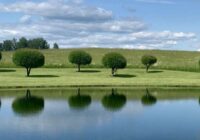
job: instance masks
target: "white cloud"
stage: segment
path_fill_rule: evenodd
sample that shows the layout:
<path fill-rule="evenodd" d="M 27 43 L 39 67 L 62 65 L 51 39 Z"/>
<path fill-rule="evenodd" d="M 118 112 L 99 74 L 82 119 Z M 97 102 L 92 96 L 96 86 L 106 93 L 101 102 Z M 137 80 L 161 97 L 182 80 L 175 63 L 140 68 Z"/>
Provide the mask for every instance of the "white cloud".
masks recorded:
<path fill-rule="evenodd" d="M 164 33 L 161 32 L 159 33 L 149 32 L 146 34 L 151 34 L 151 36 L 142 36 L 138 37 L 137 34 L 117 34 L 113 33 L 105 34 L 100 34 L 98 33 L 90 35 L 84 36 L 74 36 L 67 39 L 68 38 L 59 39 L 59 41 L 63 46 L 72 47 L 91 47 L 95 45 L 93 44 L 97 44 L 95 46 L 101 47 L 112 48 L 136 48 L 143 49 L 141 48 L 150 49 L 154 49 L 163 48 L 167 46 L 170 47 L 176 45 L 178 42 L 191 39 L 196 36 L 190 37 L 189 35 L 189 38 L 186 32 L 184 37 L 174 38 L 170 37 L 175 35 L 176 33 L 171 32 L 171 36 L 163 36 L 160 38 L 158 38 L 156 37 Z"/>
<path fill-rule="evenodd" d="M 92 46 L 105 47 L 114 48 L 112 47 L 121 48 L 133 48 L 149 48 L 151 49 L 156 48 L 156 49 L 168 46 L 173 46 L 177 44 L 182 41 L 191 40 L 196 37 L 194 33 L 170 32 L 172 31 L 155 32 L 143 31 L 139 31 L 140 28 L 133 28 L 133 26 L 121 26 L 119 24 L 115 25 L 115 22 L 107 23 L 97 23 L 93 24 L 79 23 L 74 24 L 66 23 L 57 24 L 53 22 L 48 24 L 44 23 L 35 24 L 35 23 L 30 24 L 26 24 L 15 26 L 6 26 L 8 27 L 1 26 L 0 31 L 4 34 L 0 34 L 0 40 L 6 39 L 3 37 L 11 38 L 16 37 L 18 38 L 24 36 L 31 38 L 40 36 L 43 37 L 52 43 L 57 41 L 61 47 L 88 47 Z M 118 26 L 118 29 L 113 30 L 112 26 Z"/>
<path fill-rule="evenodd" d="M 21 17 L 20 20 L 21 23 L 30 23 L 31 21 L 31 16 L 29 15 L 25 15 Z"/>
<path fill-rule="evenodd" d="M 5 4 L 0 5 L 0 11 L 5 12 L 18 12 L 30 15 L 36 15 L 41 16 L 46 18 L 57 19 L 67 20 L 78 21 L 88 21 L 86 22 L 93 21 L 98 21 L 111 20 L 112 18 L 112 12 L 104 9 L 103 8 L 87 6 L 82 4 L 80 6 L 79 2 L 77 5 L 77 2 L 73 3 L 62 1 L 63 0 L 58 1 L 54 1 L 50 0 L 50 1 L 41 2 L 35 3 L 37 2 L 29 2 L 31 1 L 23 2 L 18 2 L 11 4 Z"/>
<path fill-rule="evenodd" d="M 85 5 L 82 0 L 71 0 L 67 2 L 63 0 L 53 1 L 55 0 L 50 0 L 43 2 L 19 2 L 12 4 L 0 5 L 0 11 L 9 12 L 19 12 L 25 14 L 19 20 L 20 22 L 16 24 L 0 25 L 0 42 L 5 39 L 10 39 L 14 37 L 19 38 L 23 36 L 29 38 L 38 37 L 42 37 L 48 40 L 52 44 L 56 42 L 62 47 L 93 47 L 126 48 L 151 49 L 160 49 L 168 47 L 174 46 L 183 41 L 193 40 L 197 37 L 194 33 L 190 33 L 166 31 L 155 32 L 147 30 L 147 25 L 143 21 L 136 19 L 115 19 L 111 11 L 107 10 L 97 7 L 93 7 Z M 36 20 L 31 20 L 33 15 L 35 17 L 40 17 Z M 30 24 L 23 24 L 28 23 Z"/>

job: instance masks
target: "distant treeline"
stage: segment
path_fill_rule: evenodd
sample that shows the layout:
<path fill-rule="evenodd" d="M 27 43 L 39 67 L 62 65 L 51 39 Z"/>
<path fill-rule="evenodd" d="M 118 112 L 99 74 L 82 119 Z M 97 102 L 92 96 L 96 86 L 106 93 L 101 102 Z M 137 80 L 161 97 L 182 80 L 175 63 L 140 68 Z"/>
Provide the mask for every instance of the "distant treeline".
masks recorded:
<path fill-rule="evenodd" d="M 0 44 L 0 51 L 11 51 L 22 48 L 26 48 L 39 49 L 49 49 L 50 47 L 49 43 L 44 39 L 43 38 L 39 38 L 27 39 L 24 37 L 23 37 L 18 40 L 14 38 L 15 39 L 9 40 L 5 40 L 1 43 Z M 54 44 L 53 48 L 57 49 L 59 48 L 57 43 L 54 43 Z"/>

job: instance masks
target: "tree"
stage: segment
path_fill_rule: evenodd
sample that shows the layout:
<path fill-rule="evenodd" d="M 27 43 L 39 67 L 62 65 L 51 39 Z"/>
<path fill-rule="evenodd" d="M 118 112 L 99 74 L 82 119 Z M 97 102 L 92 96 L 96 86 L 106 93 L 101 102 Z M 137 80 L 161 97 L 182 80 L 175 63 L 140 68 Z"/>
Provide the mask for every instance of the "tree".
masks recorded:
<path fill-rule="evenodd" d="M 3 43 L 0 43 L 0 51 L 3 51 L 4 50 L 3 45 Z"/>
<path fill-rule="evenodd" d="M 54 43 L 53 48 L 54 49 L 59 49 L 59 47 L 57 43 Z"/>
<path fill-rule="evenodd" d="M 11 40 L 4 40 L 3 43 L 3 50 L 8 51 L 14 50 L 13 41 Z"/>
<path fill-rule="evenodd" d="M 31 94 L 30 90 L 27 90 L 26 95 L 25 97 L 17 98 L 13 101 L 12 106 L 13 111 L 17 114 L 25 116 L 30 115 L 34 115 L 40 113 L 44 108 L 44 99 L 40 97 L 35 96 L 31 96 Z"/>
<path fill-rule="evenodd" d="M 111 111 L 116 111 L 121 109 L 126 103 L 126 96 L 122 94 L 118 94 L 117 91 L 116 92 L 113 88 L 112 91 L 112 93 L 108 95 L 105 95 L 102 99 L 102 105 L 107 109 Z"/>
<path fill-rule="evenodd" d="M 2 53 L 0 51 L 0 61 L 2 58 Z"/>
<path fill-rule="evenodd" d="M 142 95 L 141 101 L 143 105 L 152 105 L 156 103 L 157 101 L 156 97 L 150 94 L 149 90 L 147 89 L 146 88 L 146 93 L 143 97 Z"/>
<path fill-rule="evenodd" d="M 17 46 L 17 39 L 13 38 L 12 43 L 12 50 L 16 50 Z"/>
<path fill-rule="evenodd" d="M 157 58 L 155 56 L 149 55 L 144 55 L 141 60 L 143 64 L 144 66 L 145 64 L 146 69 L 146 71 L 147 73 L 150 67 L 151 66 L 157 62 Z"/>
<path fill-rule="evenodd" d="M 45 40 L 42 38 L 34 38 L 36 39 L 32 39 L 28 41 L 28 48 L 39 49 L 49 49 L 49 45 L 46 40 Z"/>
<path fill-rule="evenodd" d="M 86 53 L 85 51 L 77 50 L 75 51 L 73 51 L 70 53 L 68 58 L 69 60 L 72 64 L 76 64 L 78 68 L 78 72 L 80 72 L 80 66 L 83 65 L 87 65 L 91 63 L 92 62 L 92 58 L 90 54 Z"/>
<path fill-rule="evenodd" d="M 45 39 L 41 38 L 36 38 L 28 40 L 24 37 L 23 37 L 19 39 L 19 41 L 14 38 L 11 40 L 4 40 L 2 45 L 1 43 L 0 46 L 0 50 L 6 51 L 10 51 L 22 48 L 26 48 L 39 49 L 48 49 L 50 48 L 48 43 Z"/>
<path fill-rule="evenodd" d="M 105 67 L 110 68 L 111 68 L 112 77 L 113 76 L 114 76 L 117 70 L 118 69 L 122 69 L 126 67 L 127 63 L 127 62 L 126 58 L 122 55 L 118 53 L 112 52 L 110 53 L 108 53 L 103 57 L 102 62 Z"/>
<path fill-rule="evenodd" d="M 86 95 L 81 95 L 80 92 L 80 88 L 79 88 L 77 93 L 79 94 L 71 96 L 70 96 L 68 100 L 69 105 L 72 109 L 81 110 L 86 108 L 90 105 L 92 100 L 91 97 L 92 96 Z"/>
<path fill-rule="evenodd" d="M 27 74 L 27 76 L 29 76 L 32 68 L 37 68 L 43 66 L 45 62 L 45 58 L 43 54 L 40 52 L 36 50 L 30 49 L 19 49 L 21 50 L 17 50 L 14 54 L 13 57 L 13 61 L 17 66 L 21 66 L 26 68 Z"/>
<path fill-rule="evenodd" d="M 17 49 L 22 48 L 28 48 L 28 40 L 24 37 L 22 37 L 22 39 L 21 37 L 17 43 Z"/>

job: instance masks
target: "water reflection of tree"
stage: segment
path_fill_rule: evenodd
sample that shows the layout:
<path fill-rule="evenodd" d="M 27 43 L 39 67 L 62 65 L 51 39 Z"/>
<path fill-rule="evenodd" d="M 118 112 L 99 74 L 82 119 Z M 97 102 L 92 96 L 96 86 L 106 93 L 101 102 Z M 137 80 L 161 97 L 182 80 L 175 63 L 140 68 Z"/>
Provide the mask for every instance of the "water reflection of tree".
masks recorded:
<path fill-rule="evenodd" d="M 80 91 L 80 87 L 79 89 L 78 87 L 77 94 L 78 95 L 70 96 L 68 100 L 68 105 L 69 103 L 70 108 L 78 110 L 84 109 L 88 107 L 91 103 L 92 99 L 91 100 L 91 96 L 87 95 L 81 95 Z"/>
<path fill-rule="evenodd" d="M 143 105 L 152 105 L 156 103 L 157 101 L 156 97 L 150 94 L 149 90 L 147 89 L 146 88 L 146 93 L 143 97 L 142 95 L 141 101 Z"/>
<path fill-rule="evenodd" d="M 116 90 L 112 89 L 112 90 L 111 94 L 107 95 L 105 95 L 102 99 L 102 105 L 108 110 L 113 111 L 117 111 L 123 108 L 123 107 L 126 103 L 126 96 L 122 94 L 118 94 Z"/>
<path fill-rule="evenodd" d="M 28 90 L 26 91 L 26 95 L 25 97 L 17 98 L 13 101 L 12 106 L 13 111 L 17 114 L 23 115 L 27 116 L 25 115 L 32 115 L 40 113 L 44 108 L 44 99 L 40 97 L 34 96 L 32 96 L 30 90 Z"/>

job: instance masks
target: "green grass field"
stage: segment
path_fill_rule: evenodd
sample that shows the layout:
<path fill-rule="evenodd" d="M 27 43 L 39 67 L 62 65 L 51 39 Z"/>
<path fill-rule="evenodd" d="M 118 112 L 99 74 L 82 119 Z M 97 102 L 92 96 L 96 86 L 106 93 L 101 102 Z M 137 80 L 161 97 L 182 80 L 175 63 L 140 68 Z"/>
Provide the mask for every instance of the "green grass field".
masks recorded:
<path fill-rule="evenodd" d="M 86 67 L 89 67 L 98 68 L 102 67 L 101 60 L 103 56 L 105 53 L 115 51 L 113 52 L 118 52 L 124 55 L 127 59 L 129 68 L 142 68 L 143 66 L 141 63 L 141 59 L 142 55 L 146 54 L 150 54 L 155 55 L 158 59 L 158 63 L 153 68 L 160 69 L 180 70 L 187 71 L 199 71 L 199 67 L 198 62 L 200 59 L 200 52 L 177 51 L 171 51 L 151 50 L 138 50 L 118 49 L 104 49 L 92 48 L 86 49 L 86 48 L 82 50 L 84 50 L 88 52 L 92 55 L 93 59 L 93 61 L 91 65 Z M 71 50 L 72 52 L 72 49 L 61 49 L 59 50 L 45 50 L 41 51 L 45 54 L 46 62 L 46 63 L 44 67 L 53 68 L 63 68 L 74 67 L 68 61 L 68 55 Z M 0 63 L 0 67 L 5 68 L 11 68 L 16 66 L 12 63 L 12 53 L 14 52 L 2 52 L 3 56 L 3 57 Z"/>
<path fill-rule="evenodd" d="M 154 70 L 147 74 L 144 69 L 131 69 L 131 68 L 118 71 L 118 75 L 115 77 L 111 77 L 110 69 L 98 69 L 94 68 L 86 69 L 81 69 L 85 71 L 78 73 L 75 69 L 71 68 L 67 68 L 53 69 L 45 68 L 33 69 L 31 73 L 31 77 L 26 77 L 25 69 L 18 68 L 14 69 L 4 69 L 0 68 L 0 88 L 11 88 L 9 87 L 15 88 L 48 87 L 57 87 L 86 86 L 90 87 L 95 86 L 106 86 L 110 87 L 115 86 L 119 86 L 140 87 L 138 86 L 146 87 L 150 86 L 163 87 L 190 87 L 200 86 L 200 74 L 193 72 L 176 71 L 164 70 Z"/>

